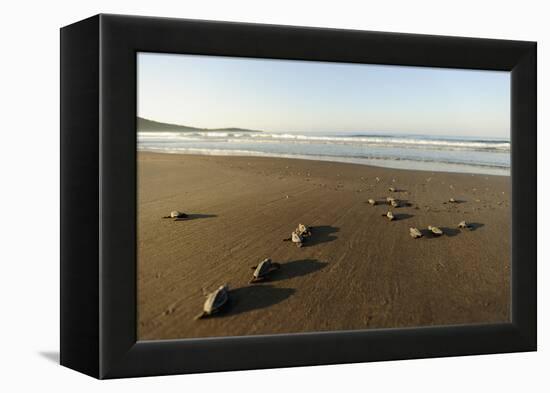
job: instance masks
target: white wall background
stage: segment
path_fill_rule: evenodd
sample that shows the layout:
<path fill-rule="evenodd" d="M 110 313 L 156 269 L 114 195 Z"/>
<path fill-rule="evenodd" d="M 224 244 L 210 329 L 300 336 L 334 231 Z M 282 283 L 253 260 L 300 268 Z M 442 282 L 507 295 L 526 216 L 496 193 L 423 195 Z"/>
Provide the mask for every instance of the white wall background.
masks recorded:
<path fill-rule="evenodd" d="M 550 255 L 549 247 L 543 247 L 550 234 L 547 223 L 550 219 L 548 205 L 543 197 L 549 195 L 550 187 L 543 174 L 550 169 L 550 157 L 542 152 L 550 147 L 542 116 L 549 113 L 543 95 L 550 90 L 543 65 L 550 63 L 545 44 L 550 44 L 549 14 L 544 1 L 493 1 L 465 0 L 452 2 L 411 0 L 373 1 L 306 1 L 292 0 L 166 1 L 160 0 L 28 1 L 4 2 L 2 6 L 0 80 L 0 209 L 2 218 L 0 224 L 0 391 L 18 391 L 48 390 L 85 392 L 99 390 L 108 391 L 251 391 L 260 389 L 267 392 L 321 391 L 411 391 L 434 392 L 495 391 L 548 391 L 550 355 L 548 340 L 548 313 L 543 310 L 550 292 L 542 284 L 547 272 L 542 264 Z M 59 268 L 59 27 L 101 12 L 311 26 L 527 40 L 536 40 L 539 44 L 539 235 L 539 353 L 533 353 L 376 363 L 122 380 L 100 382 L 57 365 L 59 314 L 58 298 Z"/>

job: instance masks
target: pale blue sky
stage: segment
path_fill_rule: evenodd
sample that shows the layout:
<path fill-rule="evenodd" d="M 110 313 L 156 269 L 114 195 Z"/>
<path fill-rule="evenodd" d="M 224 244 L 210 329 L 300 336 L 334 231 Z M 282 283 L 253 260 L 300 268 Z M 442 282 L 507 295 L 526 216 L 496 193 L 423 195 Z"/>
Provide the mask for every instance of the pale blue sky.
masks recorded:
<path fill-rule="evenodd" d="M 236 127 L 281 132 L 387 132 L 434 135 L 510 137 L 510 74 L 506 72 L 338 63 L 169 54 L 138 53 L 138 116 L 159 121 L 207 128 Z"/>

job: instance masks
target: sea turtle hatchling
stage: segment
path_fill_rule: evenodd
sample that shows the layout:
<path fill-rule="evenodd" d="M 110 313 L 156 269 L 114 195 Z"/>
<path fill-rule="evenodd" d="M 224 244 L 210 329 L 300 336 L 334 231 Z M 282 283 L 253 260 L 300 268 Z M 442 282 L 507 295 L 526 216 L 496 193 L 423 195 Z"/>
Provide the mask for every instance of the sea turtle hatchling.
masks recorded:
<path fill-rule="evenodd" d="M 295 230 L 291 235 L 291 241 L 299 248 L 303 246 L 303 242 L 304 240 Z"/>
<path fill-rule="evenodd" d="M 461 221 L 458 225 L 458 228 L 463 229 L 471 229 L 471 225 L 469 224 L 465 221 Z"/>
<path fill-rule="evenodd" d="M 301 236 L 298 231 L 297 228 L 296 230 L 292 232 L 290 237 L 288 238 L 283 239 L 283 241 L 290 241 L 295 244 L 299 248 L 303 246 L 303 242 L 305 241 L 305 237 Z"/>
<path fill-rule="evenodd" d="M 302 238 L 311 236 L 311 229 L 306 225 L 300 223 L 297 228 L 295 232 L 299 234 Z"/>
<path fill-rule="evenodd" d="M 187 218 L 188 216 L 188 215 L 182 212 L 180 212 L 175 210 L 171 212 L 170 215 L 161 217 L 164 218 L 171 218 L 175 219 L 182 218 Z"/>
<path fill-rule="evenodd" d="M 254 283 L 264 281 L 270 273 L 280 268 L 280 263 L 273 263 L 270 258 L 266 258 L 256 266 L 253 266 L 252 269 L 254 269 L 253 277 L 250 283 Z"/>
<path fill-rule="evenodd" d="M 376 205 L 376 201 L 373 199 L 368 199 L 368 203 L 373 206 Z"/>
<path fill-rule="evenodd" d="M 436 236 L 440 236 L 443 235 L 443 231 L 439 228 L 434 226 L 429 225 L 428 228 L 428 230 L 432 232 L 432 234 Z"/>
<path fill-rule="evenodd" d="M 410 231 L 410 236 L 414 238 L 421 238 L 423 236 L 419 229 L 415 228 L 416 227 L 412 227 L 408 230 Z"/>
<path fill-rule="evenodd" d="M 296 244 L 297 247 L 302 247 L 307 238 L 311 237 L 311 229 L 306 225 L 302 224 L 298 224 L 298 227 L 292 232 L 290 237 L 288 238 L 283 239 L 283 241 L 290 241 L 295 244 Z"/>
<path fill-rule="evenodd" d="M 224 284 L 214 291 L 208 294 L 207 295 L 206 300 L 203 306 L 203 311 L 201 314 L 197 315 L 195 319 L 201 319 L 212 315 L 220 310 L 224 306 L 228 303 L 229 299 L 229 289 L 227 284 Z"/>
<path fill-rule="evenodd" d="M 391 221 L 393 221 L 395 218 L 394 213 L 393 215 L 392 211 L 391 211 L 386 212 L 388 213 L 381 215 L 386 217 Z"/>

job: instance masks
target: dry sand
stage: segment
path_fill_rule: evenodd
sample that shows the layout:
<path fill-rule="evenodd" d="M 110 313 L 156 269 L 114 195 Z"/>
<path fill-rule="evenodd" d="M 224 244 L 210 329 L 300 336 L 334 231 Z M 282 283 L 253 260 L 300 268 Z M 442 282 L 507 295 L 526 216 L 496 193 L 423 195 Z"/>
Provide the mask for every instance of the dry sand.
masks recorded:
<path fill-rule="evenodd" d="M 511 225 L 510 177 L 397 170 L 350 164 L 272 158 L 199 156 L 144 153 L 138 153 L 138 336 L 140 340 L 284 333 L 502 322 L 510 319 L 510 249 Z M 205 291 L 210 291 L 224 283 L 229 283 L 231 300 L 226 311 L 198 322 L 193 319 L 202 309 Z M 252 274 L 250 267 L 267 257 L 283 265 L 268 282 L 249 285 Z M 313 227 L 313 238 L 301 248 L 284 241 L 299 222 Z M 390 195 L 406 202 L 406 206 L 392 209 L 397 219 L 391 222 L 382 216 L 389 208 L 384 203 L 372 207 L 366 202 L 370 197 L 382 203 Z M 434 224 L 445 231 L 444 237 L 413 239 L 409 236 L 409 227 L 425 228 Z M 189 220 L 177 221 L 160 218 L 177 209 L 190 214 Z M 456 225 L 463 220 L 474 223 L 473 230 L 457 230 Z M 461 203 L 444 203 L 452 196 Z M 393 194 L 387 190 L 391 185 L 398 190 Z"/>

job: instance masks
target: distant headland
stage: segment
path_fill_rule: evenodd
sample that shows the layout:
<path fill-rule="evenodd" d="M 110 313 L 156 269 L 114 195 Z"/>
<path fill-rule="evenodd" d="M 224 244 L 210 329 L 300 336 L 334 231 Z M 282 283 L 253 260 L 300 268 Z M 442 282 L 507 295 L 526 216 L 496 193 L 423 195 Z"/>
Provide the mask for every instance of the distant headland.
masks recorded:
<path fill-rule="evenodd" d="M 169 131 L 184 132 L 205 132 L 209 131 L 236 132 L 263 132 L 259 130 L 253 130 L 233 127 L 221 128 L 201 128 L 193 127 L 182 125 L 166 123 L 151 120 L 139 117 L 137 117 L 137 132 L 165 132 Z"/>

